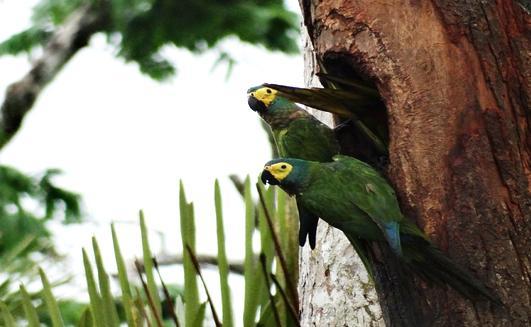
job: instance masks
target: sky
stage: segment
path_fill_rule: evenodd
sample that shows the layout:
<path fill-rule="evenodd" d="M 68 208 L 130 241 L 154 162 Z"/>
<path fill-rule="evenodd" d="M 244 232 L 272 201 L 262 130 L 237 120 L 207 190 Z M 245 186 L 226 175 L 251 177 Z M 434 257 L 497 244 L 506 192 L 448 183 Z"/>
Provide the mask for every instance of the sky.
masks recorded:
<path fill-rule="evenodd" d="M 289 56 L 242 44 L 233 38 L 221 44 L 238 61 L 228 79 L 226 67 L 220 66 L 213 70 L 217 55 L 212 52 L 197 56 L 183 50 L 167 49 L 167 53 L 177 65 L 178 72 L 175 78 L 163 83 L 156 82 L 141 74 L 135 64 L 126 63 L 114 57 L 115 48 L 107 45 L 103 36 L 95 36 L 87 48 L 78 53 L 43 92 L 24 121 L 22 129 L 0 154 L 0 162 L 17 168 L 28 174 L 37 174 L 49 168 L 59 168 L 65 173 L 55 180 L 60 186 L 81 193 L 88 222 L 79 226 L 52 225 L 59 251 L 68 255 L 67 265 L 74 273 L 81 273 L 81 247 L 90 247 L 90 238 L 95 235 L 103 249 L 111 246 L 109 224 L 115 221 L 125 256 L 130 259 L 141 254 L 137 211 L 144 209 L 153 250 L 173 254 L 181 252 L 178 206 L 178 182 L 183 180 L 188 198 L 196 205 L 197 253 L 216 254 L 215 220 L 213 202 L 213 185 L 216 178 L 220 180 L 223 196 L 228 257 L 233 260 L 242 260 L 244 251 L 244 216 L 242 200 L 226 176 L 232 174 L 258 176 L 263 164 L 271 158 L 269 144 L 256 114 L 247 107 L 246 92 L 247 88 L 266 82 L 293 85 L 303 85 L 303 55 Z M 33 0 L 0 0 L 0 41 L 28 26 Z M 0 101 L 3 101 L 5 87 L 22 77 L 29 70 L 31 58 L 19 57 L 0 57 Z M 60 290 L 62 297 L 77 294 L 77 290 L 68 288 Z M 180 276 L 177 268 L 166 271 L 169 279 Z M 105 259 L 114 270 L 112 253 L 104 252 Z M 289 1 L 289 7 L 298 10 L 297 2 Z"/>

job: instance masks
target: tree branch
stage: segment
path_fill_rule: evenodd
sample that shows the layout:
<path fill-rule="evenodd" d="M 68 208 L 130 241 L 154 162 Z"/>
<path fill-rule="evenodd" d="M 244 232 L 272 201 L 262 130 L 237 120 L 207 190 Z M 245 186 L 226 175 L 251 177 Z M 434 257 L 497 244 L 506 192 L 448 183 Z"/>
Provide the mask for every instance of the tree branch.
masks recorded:
<path fill-rule="evenodd" d="M 65 23 L 56 30 L 44 48 L 42 55 L 33 65 L 29 72 L 20 80 L 10 85 L 6 90 L 4 101 L 0 108 L 0 150 L 9 142 L 19 129 L 25 116 L 30 110 L 43 89 L 58 73 L 67 62 L 81 49 L 87 45 L 92 35 L 104 28 L 108 20 L 107 10 L 100 6 L 87 5 L 81 7 L 72 13 Z"/>
<path fill-rule="evenodd" d="M 157 262 L 159 266 L 166 266 L 179 264 L 183 263 L 183 255 L 174 255 L 170 256 L 157 256 Z M 196 255 L 198 263 L 202 266 L 218 266 L 218 261 L 217 257 L 209 255 Z M 242 262 L 229 262 L 229 268 L 230 272 L 237 274 L 243 275 L 244 270 Z M 143 272 L 143 263 L 140 262 L 142 270 Z"/>

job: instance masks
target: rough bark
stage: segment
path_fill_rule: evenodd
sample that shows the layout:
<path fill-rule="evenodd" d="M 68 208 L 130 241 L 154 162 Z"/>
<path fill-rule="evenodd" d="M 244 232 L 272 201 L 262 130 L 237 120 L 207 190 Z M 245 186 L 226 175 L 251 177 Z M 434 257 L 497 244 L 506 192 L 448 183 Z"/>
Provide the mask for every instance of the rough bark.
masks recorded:
<path fill-rule="evenodd" d="M 417 278 L 410 278 L 409 286 L 397 282 L 397 264 L 384 252 L 377 267 L 378 294 L 387 326 L 531 326 L 531 230 L 531 170 L 530 94 L 531 90 L 530 19 L 524 8 L 514 1 L 440 1 L 302 0 L 301 5 L 313 52 L 327 65 L 341 63 L 350 67 L 376 84 L 386 104 L 390 134 L 390 161 L 388 175 L 398 194 L 403 212 L 417 223 L 447 255 L 482 281 L 501 298 L 505 306 L 497 307 L 485 302 L 472 303 L 450 289 L 427 284 Z M 344 260 L 346 240 L 339 241 L 325 232 L 318 236 L 328 238 L 318 245 L 323 254 L 302 254 L 300 288 L 304 325 L 361 325 L 358 312 L 352 308 L 352 301 L 339 301 L 364 292 L 357 278 L 352 278 L 353 262 Z"/>
<path fill-rule="evenodd" d="M 341 232 L 321 221 L 318 226 L 317 245 L 316 249 L 312 252 L 307 245 L 300 251 L 299 280 L 299 292 L 302 326 L 360 326 L 383 327 L 384 323 L 382 314 L 375 289 L 370 281 L 361 261 L 348 241 Z M 309 38 L 302 32 L 307 43 L 305 47 L 306 85 L 311 86 L 321 86 L 315 75 L 317 66 Z M 333 118 L 330 114 L 307 108 L 318 118 L 329 125 L 333 125 Z"/>
<path fill-rule="evenodd" d="M 25 116 L 30 110 L 43 89 L 59 72 L 66 63 L 81 49 L 87 45 L 92 35 L 99 31 L 104 27 L 107 20 L 107 12 L 100 7 L 90 5 L 82 7 L 73 13 L 65 23 L 53 34 L 43 50 L 41 57 L 34 62 L 29 72 L 20 80 L 10 85 L 6 90 L 4 100 L 0 108 L 0 150 L 9 142 L 19 129 Z"/>

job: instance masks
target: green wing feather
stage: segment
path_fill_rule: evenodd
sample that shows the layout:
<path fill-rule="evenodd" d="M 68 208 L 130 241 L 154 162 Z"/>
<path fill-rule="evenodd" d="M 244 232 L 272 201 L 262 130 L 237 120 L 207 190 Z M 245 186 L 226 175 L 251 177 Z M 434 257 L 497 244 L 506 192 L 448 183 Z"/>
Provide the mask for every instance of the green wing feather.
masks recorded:
<path fill-rule="evenodd" d="M 308 118 L 294 120 L 289 125 L 287 129 L 281 131 L 276 134 L 277 145 L 281 155 L 301 159 L 322 162 L 326 162 L 331 161 L 333 156 L 339 153 L 339 145 L 335 137 L 333 130 L 313 117 L 306 117 Z"/>
<path fill-rule="evenodd" d="M 332 157 L 339 152 L 339 145 L 336 140 L 333 130 L 319 121 L 312 117 L 296 119 L 290 123 L 287 129 L 282 130 L 274 135 L 280 155 L 303 159 L 324 162 L 331 161 Z M 319 218 L 315 215 L 310 213 L 301 205 L 297 202 L 299 213 L 299 219 L 300 223 L 299 232 L 299 245 L 304 246 L 307 237 L 312 250 L 316 245 L 316 232 Z"/>
<path fill-rule="evenodd" d="M 334 157 L 338 169 L 337 174 L 338 178 L 342 184 L 348 187 L 348 193 L 350 201 L 358 208 L 367 214 L 379 227 L 394 252 L 400 255 L 402 254 L 400 238 L 400 224 L 403 219 L 396 196 L 394 191 L 385 179 L 373 168 L 367 164 L 351 157 L 338 155 Z"/>
<path fill-rule="evenodd" d="M 363 114 L 370 110 L 374 110 L 374 107 L 382 101 L 377 93 L 364 93 L 360 91 L 355 92 L 336 89 L 318 88 L 301 88 L 275 84 L 264 84 L 264 85 L 278 91 L 279 95 L 294 102 L 306 105 L 319 110 L 325 111 L 345 117 L 351 117 L 355 114 Z"/>
<path fill-rule="evenodd" d="M 479 296 L 486 298 L 497 304 L 501 303 L 497 295 L 490 292 L 484 285 L 465 270 L 459 267 L 431 243 L 421 230 L 412 222 L 404 218 L 400 211 L 395 194 L 386 180 L 367 164 L 353 158 L 344 156 L 334 156 L 334 163 L 320 163 L 314 162 L 306 163 L 306 174 L 298 177 L 311 179 L 311 183 L 299 195 L 305 206 L 310 209 L 331 225 L 343 231 L 359 255 L 371 276 L 373 275 L 369 260 L 370 248 L 366 245 L 373 241 L 384 241 L 382 234 L 395 253 L 399 254 L 402 261 L 424 278 L 430 281 L 447 283 L 468 298 L 475 299 Z M 309 181 L 301 181 L 302 185 Z"/>

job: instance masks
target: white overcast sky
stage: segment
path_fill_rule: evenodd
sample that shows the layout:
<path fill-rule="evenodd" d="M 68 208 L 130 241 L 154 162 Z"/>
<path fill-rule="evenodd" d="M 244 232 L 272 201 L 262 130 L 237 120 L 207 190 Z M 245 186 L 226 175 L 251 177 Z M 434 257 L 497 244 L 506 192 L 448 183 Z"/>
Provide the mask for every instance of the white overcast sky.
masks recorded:
<path fill-rule="evenodd" d="M 196 204 L 197 249 L 201 253 L 216 253 L 215 222 L 213 204 L 213 182 L 219 177 L 224 195 L 225 217 L 229 257 L 235 259 L 243 258 L 243 207 L 227 176 L 233 174 L 257 176 L 264 162 L 270 159 L 269 146 L 256 114 L 248 109 L 245 92 L 248 87 L 267 82 L 301 86 L 303 79 L 303 56 L 289 56 L 242 44 L 232 39 L 222 44 L 238 61 L 228 80 L 223 66 L 211 71 L 217 56 L 214 52 L 196 56 L 182 50 L 167 50 L 178 67 L 178 75 L 168 82 L 158 83 L 140 74 L 135 64 L 127 64 L 113 56 L 114 49 L 106 44 L 103 36 L 95 36 L 88 47 L 75 56 L 51 84 L 46 88 L 25 120 L 22 129 L 0 155 L 1 163 L 11 165 L 27 173 L 38 173 L 48 168 L 59 168 L 65 172 L 57 181 L 64 187 L 80 193 L 83 197 L 85 210 L 91 222 L 82 226 L 55 227 L 58 248 L 69 255 L 74 271 L 80 266 L 80 248 L 89 247 L 91 235 L 96 235 L 104 249 L 110 246 L 109 222 L 114 221 L 137 221 L 139 208 L 145 210 L 148 227 L 165 235 L 165 250 L 171 253 L 180 251 L 178 208 L 178 180 L 183 179 L 190 200 Z M 35 0 L 0 0 L 0 41 L 27 27 Z M 30 62 L 27 56 L 0 57 L 0 101 L 3 101 L 5 87 L 22 77 L 29 70 Z M 119 236 L 129 257 L 140 254 L 140 241 L 136 225 L 123 224 L 119 226 Z M 154 250 L 160 250 L 160 237 L 155 232 L 150 236 Z M 290 7 L 298 11 L 296 0 L 290 0 Z M 106 251 L 107 262 L 112 262 L 112 253 Z"/>

